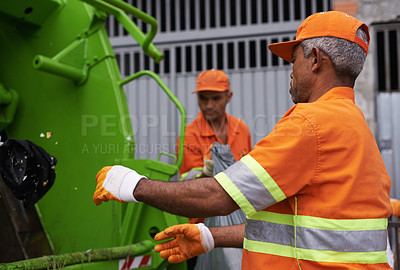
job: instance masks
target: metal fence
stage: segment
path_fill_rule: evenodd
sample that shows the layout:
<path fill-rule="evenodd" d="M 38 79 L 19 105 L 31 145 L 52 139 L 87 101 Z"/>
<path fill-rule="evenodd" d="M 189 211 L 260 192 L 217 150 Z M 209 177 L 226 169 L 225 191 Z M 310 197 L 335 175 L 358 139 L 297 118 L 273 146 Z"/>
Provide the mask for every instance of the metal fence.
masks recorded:
<path fill-rule="evenodd" d="M 252 133 L 252 142 L 256 143 L 269 133 L 280 118 L 292 105 L 288 92 L 290 71 L 288 67 L 282 67 L 279 69 L 247 71 L 243 72 L 226 72 L 230 79 L 232 92 L 235 94 L 227 108 L 227 112 L 245 121 Z M 127 85 L 126 91 L 136 144 L 136 158 L 157 158 L 159 152 L 175 153 L 176 141 L 179 129 L 179 122 L 178 111 L 161 90 L 151 78 L 142 78 Z M 177 97 L 185 106 L 189 122 L 193 121 L 199 111 L 196 96 L 192 94 L 196 84 L 196 74 L 187 75 L 161 76 L 164 81 L 174 92 Z M 276 91 L 276 89 L 287 89 L 283 91 Z"/>
<path fill-rule="evenodd" d="M 400 109 L 398 105 L 400 102 L 400 93 L 384 93 L 380 92 L 377 97 L 377 120 L 378 126 L 377 139 L 381 154 L 386 166 L 386 168 L 392 180 L 391 197 L 398 199 L 400 198 L 400 186 L 398 182 L 400 179 L 400 124 L 399 119 L 400 113 Z"/>
<path fill-rule="evenodd" d="M 253 145 L 270 132 L 277 121 L 292 104 L 288 93 L 291 65 L 268 51 L 267 44 L 290 40 L 295 37 L 297 27 L 309 15 L 318 11 L 331 10 L 331 0 L 203 0 L 125 0 L 131 4 L 155 17 L 158 21 L 160 30 L 154 41 L 156 46 L 164 53 L 165 59 L 159 64 L 154 63 L 129 36 L 111 15 L 108 20 L 107 27 L 122 76 L 127 76 L 141 70 L 151 70 L 158 73 L 183 104 L 187 111 L 189 122 L 195 118 L 198 112 L 197 99 L 192 93 L 194 89 L 197 75 L 203 70 L 213 68 L 224 70 L 230 78 L 232 90 L 234 94 L 233 98 L 227 109 L 229 113 L 244 120 L 251 130 Z M 135 137 L 137 158 L 157 158 L 159 152 L 175 153 L 175 145 L 179 128 L 179 121 L 176 108 L 149 78 L 141 78 L 125 86 Z M 145 33 L 149 27 L 137 20 L 133 19 Z"/>
<path fill-rule="evenodd" d="M 398 44 L 400 43 L 400 23 L 382 24 L 374 25 L 376 42 L 376 82 L 375 89 L 377 89 L 377 121 L 378 125 L 377 138 L 378 144 L 389 175 L 392 180 L 392 184 L 390 196 L 399 200 L 400 196 L 400 134 L 400 124 L 398 120 L 400 116 L 400 110 L 398 107 L 400 100 L 400 89 L 399 85 L 400 71 L 400 52 Z M 392 218 L 389 222 L 388 232 L 391 245 L 395 258 L 395 265 L 394 269 L 400 270 L 400 262 L 399 239 L 398 232 L 400 227 L 400 223 L 396 218 Z"/>
<path fill-rule="evenodd" d="M 392 217 L 389 221 L 388 230 L 390 246 L 394 254 L 394 269 L 396 270 L 400 270 L 400 263 L 399 265 L 400 259 L 399 240 L 398 232 L 400 227 L 400 223 L 399 221 Z"/>
<path fill-rule="evenodd" d="M 376 45 L 376 82 L 375 89 L 377 89 L 377 121 L 378 125 L 377 136 L 377 141 L 388 172 L 392 180 L 391 197 L 398 199 L 400 198 L 400 141 L 400 124 L 398 120 L 400 116 L 400 110 L 398 105 L 400 101 L 400 88 L 399 84 L 400 72 L 400 52 L 399 48 L 400 38 L 400 23 L 387 23 L 383 24 L 374 24 Z"/>
<path fill-rule="evenodd" d="M 227 30 L 242 27 L 250 29 L 250 33 L 254 31 L 255 27 L 261 27 L 270 24 L 280 27 L 282 23 L 297 21 L 302 21 L 308 16 L 316 12 L 330 10 L 332 5 L 331 0 L 200 0 L 123 0 L 158 19 L 160 32 L 157 37 L 159 42 L 164 40 L 171 41 L 181 40 L 181 36 L 174 36 L 174 34 L 194 32 L 185 38 L 196 37 L 194 38 L 208 37 L 213 35 L 212 30 L 218 30 L 222 29 Z M 107 26 L 110 37 L 115 38 L 121 38 L 126 37 L 129 35 L 116 20 L 111 16 L 107 22 Z M 143 32 L 147 32 L 149 26 L 134 18 L 133 19 Z M 236 34 L 249 33 L 243 30 Z M 219 34 L 226 35 L 232 34 L 228 32 Z M 216 37 L 221 37 L 217 33 Z"/>

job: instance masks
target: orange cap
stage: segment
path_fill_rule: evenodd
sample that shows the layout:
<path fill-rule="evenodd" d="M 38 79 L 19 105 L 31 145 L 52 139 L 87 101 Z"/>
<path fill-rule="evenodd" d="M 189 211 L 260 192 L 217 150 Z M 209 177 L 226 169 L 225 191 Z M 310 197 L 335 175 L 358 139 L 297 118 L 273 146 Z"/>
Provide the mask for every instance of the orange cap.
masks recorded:
<path fill-rule="evenodd" d="M 347 40 L 356 43 L 363 48 L 366 53 L 368 53 L 368 47 L 370 39 L 367 25 L 355 18 L 345 13 L 338 11 L 330 11 L 328 12 L 320 12 L 307 17 L 297 30 L 296 39 L 292 41 L 270 44 L 268 47 L 271 52 L 289 62 L 292 62 L 292 55 L 294 47 L 303 40 L 316 37 L 335 37 Z M 362 26 L 367 35 L 368 40 L 368 44 L 355 34 L 360 26 Z"/>
<path fill-rule="evenodd" d="M 230 86 L 228 76 L 223 72 L 224 71 L 211 69 L 212 70 L 208 70 L 201 72 L 198 76 L 197 81 L 197 85 L 196 90 L 192 93 L 196 93 L 202 91 L 215 91 L 222 92 L 228 90 L 230 90 Z"/>

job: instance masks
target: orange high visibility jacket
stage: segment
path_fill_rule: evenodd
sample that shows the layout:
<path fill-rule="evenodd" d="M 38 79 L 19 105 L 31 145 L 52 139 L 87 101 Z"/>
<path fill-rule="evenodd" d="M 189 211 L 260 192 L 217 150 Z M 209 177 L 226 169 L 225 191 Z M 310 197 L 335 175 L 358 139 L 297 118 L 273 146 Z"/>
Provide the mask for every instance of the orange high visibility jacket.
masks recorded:
<path fill-rule="evenodd" d="M 331 89 L 314 103 L 300 103 L 291 108 L 276 125 L 273 131 L 256 145 L 254 150 L 223 172 L 216 175 L 216 179 L 247 215 L 242 265 L 242 269 L 316 269 L 391 269 L 387 263 L 386 247 L 387 243 L 387 219 L 391 214 L 389 194 L 391 183 L 373 136 L 359 108 L 354 104 L 354 90 L 345 86 Z"/>
<path fill-rule="evenodd" d="M 185 132 L 184 157 L 180 172 L 182 174 L 194 168 L 199 168 L 201 170 L 204 165 L 203 158 L 207 151 L 214 142 L 223 143 L 216 135 L 212 128 L 207 122 L 200 111 L 195 120 L 190 123 L 186 128 Z M 228 129 L 227 144 L 230 145 L 231 151 L 237 161 L 242 157 L 250 152 L 252 148 L 251 141 L 251 134 L 246 124 L 241 120 L 226 113 L 226 117 L 228 124 Z M 179 139 L 178 140 L 177 150 L 176 153 L 178 153 Z"/>

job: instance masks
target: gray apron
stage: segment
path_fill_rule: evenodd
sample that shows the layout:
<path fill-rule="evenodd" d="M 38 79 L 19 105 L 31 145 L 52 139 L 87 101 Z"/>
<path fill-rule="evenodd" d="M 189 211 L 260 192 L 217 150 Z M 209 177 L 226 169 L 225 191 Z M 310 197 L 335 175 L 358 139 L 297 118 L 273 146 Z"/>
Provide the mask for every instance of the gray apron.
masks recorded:
<path fill-rule="evenodd" d="M 225 248 L 217 247 L 208 253 L 199 255 L 195 266 L 194 270 L 240 270 L 241 268 L 242 254 L 243 248 Z M 213 176 L 222 171 L 223 171 L 235 162 L 235 160 L 229 145 L 223 145 L 217 142 L 215 142 L 211 148 L 211 155 L 213 162 Z M 208 227 L 214 227 L 236 225 L 245 223 L 246 215 L 240 208 L 227 216 L 220 216 L 205 218 L 205 225 Z"/>

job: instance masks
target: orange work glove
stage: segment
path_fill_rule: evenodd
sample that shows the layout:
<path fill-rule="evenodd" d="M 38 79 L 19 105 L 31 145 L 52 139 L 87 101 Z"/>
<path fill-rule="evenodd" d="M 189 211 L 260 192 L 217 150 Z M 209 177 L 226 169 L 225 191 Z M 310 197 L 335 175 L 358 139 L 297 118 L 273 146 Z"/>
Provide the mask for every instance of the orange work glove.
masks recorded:
<path fill-rule="evenodd" d="M 390 199 L 390 201 L 392 208 L 392 215 L 398 217 L 400 217 L 400 201 L 395 199 Z"/>
<path fill-rule="evenodd" d="M 160 252 L 161 257 L 168 260 L 171 263 L 179 263 L 204 253 L 211 251 L 214 247 L 214 240 L 210 230 L 202 223 L 197 224 L 181 224 L 172 226 L 157 234 L 154 238 L 157 241 L 173 238 L 173 239 L 163 243 L 157 244 L 154 248 L 155 252 Z"/>
<path fill-rule="evenodd" d="M 213 162 L 211 154 L 211 147 L 214 145 L 210 145 L 206 151 L 203 157 L 204 166 L 203 167 L 203 174 L 209 177 L 212 177 L 213 175 Z"/>
<path fill-rule="evenodd" d="M 93 196 L 93 199 L 96 205 L 100 205 L 103 201 L 106 202 L 110 200 L 116 200 L 120 202 L 138 202 L 134 196 L 133 197 L 133 192 L 137 184 L 141 179 L 146 178 L 145 176 L 140 175 L 135 171 L 125 167 L 118 165 L 114 166 L 110 166 L 104 167 L 97 173 L 96 178 L 97 184 L 96 189 Z"/>

